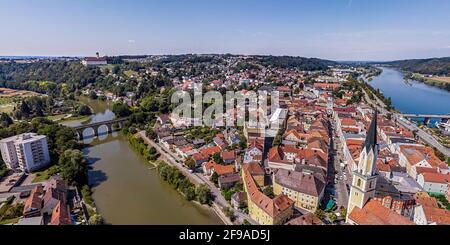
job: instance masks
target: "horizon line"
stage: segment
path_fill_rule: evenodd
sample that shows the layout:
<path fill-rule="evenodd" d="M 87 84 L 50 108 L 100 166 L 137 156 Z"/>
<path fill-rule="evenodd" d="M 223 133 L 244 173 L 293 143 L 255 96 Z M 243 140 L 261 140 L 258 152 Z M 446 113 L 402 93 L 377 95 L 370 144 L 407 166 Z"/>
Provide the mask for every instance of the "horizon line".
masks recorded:
<path fill-rule="evenodd" d="M 297 55 L 284 55 L 262 54 L 245 54 L 239 53 L 241 54 L 233 53 L 179 53 L 175 54 L 129 54 L 109 55 L 105 55 L 101 57 L 110 57 L 133 56 L 171 56 L 194 55 L 222 55 L 245 56 L 262 56 L 285 57 L 293 57 L 313 59 L 317 59 L 338 62 L 338 63 L 347 62 L 387 62 L 407 60 L 414 60 L 433 59 L 450 58 L 450 56 L 429 57 L 423 58 L 405 58 L 389 60 L 355 60 L 347 59 L 349 60 L 341 59 L 333 59 L 316 57 L 312 57 Z M 25 57 L 32 58 L 79 58 L 90 57 L 83 55 L 0 55 L 0 59 L 5 58 L 27 58 Z"/>

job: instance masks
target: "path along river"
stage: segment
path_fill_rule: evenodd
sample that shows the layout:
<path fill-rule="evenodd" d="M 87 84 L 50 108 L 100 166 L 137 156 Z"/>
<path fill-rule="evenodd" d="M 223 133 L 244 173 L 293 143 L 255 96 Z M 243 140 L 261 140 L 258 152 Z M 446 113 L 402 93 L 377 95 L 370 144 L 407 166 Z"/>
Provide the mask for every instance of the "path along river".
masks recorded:
<path fill-rule="evenodd" d="M 174 189 L 160 179 L 156 170 L 150 170 L 150 165 L 136 152 L 130 146 L 126 137 L 117 133 L 106 135 L 106 127 L 101 129 L 99 139 L 89 139 L 90 132 L 86 130 L 83 135 L 87 137 L 85 143 L 91 144 L 84 151 L 88 158 L 92 168 L 89 172 L 89 181 L 94 190 L 93 197 L 97 206 L 98 210 L 108 223 L 125 225 L 144 224 L 186 224 L 199 225 L 222 224 L 221 220 L 216 216 L 214 212 L 187 201 Z M 80 99 L 92 107 L 95 113 L 89 122 L 98 122 L 112 119 L 115 117 L 108 102 L 94 101 L 84 98 Z M 78 125 L 82 122 L 70 122 L 65 125 Z"/>

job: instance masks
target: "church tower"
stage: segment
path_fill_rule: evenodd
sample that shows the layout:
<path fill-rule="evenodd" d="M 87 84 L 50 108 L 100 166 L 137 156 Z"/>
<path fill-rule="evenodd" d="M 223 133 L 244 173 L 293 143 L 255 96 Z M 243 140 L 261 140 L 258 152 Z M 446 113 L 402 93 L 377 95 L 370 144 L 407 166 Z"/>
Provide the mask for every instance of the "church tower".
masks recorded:
<path fill-rule="evenodd" d="M 353 177 L 348 206 L 347 211 L 347 220 L 349 215 L 355 207 L 362 208 L 369 200 L 375 196 L 375 191 L 377 178 L 377 174 L 376 163 L 378 154 L 377 135 L 377 112 L 375 111 L 370 127 L 368 131 L 367 136 L 360 155 L 359 162 L 357 168 L 353 172 Z"/>

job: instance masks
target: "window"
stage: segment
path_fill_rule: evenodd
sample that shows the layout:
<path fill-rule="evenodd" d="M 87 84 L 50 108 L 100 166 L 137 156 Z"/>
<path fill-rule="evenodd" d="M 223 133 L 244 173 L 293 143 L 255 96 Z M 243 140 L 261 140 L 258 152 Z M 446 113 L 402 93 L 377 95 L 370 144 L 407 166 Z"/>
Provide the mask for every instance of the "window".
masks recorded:
<path fill-rule="evenodd" d="M 358 187 L 361 187 L 361 179 L 358 179 L 357 184 Z"/>
<path fill-rule="evenodd" d="M 371 189 L 373 185 L 373 182 L 370 182 L 369 187 L 369 189 Z"/>

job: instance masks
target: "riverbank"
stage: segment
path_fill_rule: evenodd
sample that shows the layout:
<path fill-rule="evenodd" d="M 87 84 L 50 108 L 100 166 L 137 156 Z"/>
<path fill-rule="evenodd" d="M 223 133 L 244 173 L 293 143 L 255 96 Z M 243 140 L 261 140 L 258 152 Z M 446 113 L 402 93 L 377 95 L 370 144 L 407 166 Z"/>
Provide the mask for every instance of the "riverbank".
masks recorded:
<path fill-rule="evenodd" d="M 412 74 L 407 74 L 404 79 L 410 79 L 424 83 L 431 86 L 437 87 L 446 91 L 450 92 L 450 77 L 436 77 L 434 76 L 428 77 L 421 74 L 415 73 L 410 73 Z"/>
<path fill-rule="evenodd" d="M 106 133 L 106 127 L 100 129 L 100 136 L 96 138 L 85 138 L 84 142 L 86 146 L 83 150 L 89 164 L 89 184 L 92 190 L 92 197 L 98 212 L 104 219 L 106 224 L 119 225 L 216 225 L 223 224 L 220 217 L 210 208 L 203 207 L 193 202 L 188 201 L 168 184 L 160 178 L 155 167 L 136 150 L 131 145 L 125 135 L 120 132 Z M 87 98 L 80 98 L 95 110 L 89 122 L 100 122 L 114 119 L 115 116 L 111 109 L 113 104 L 108 101 L 91 100 Z M 72 124 L 76 126 L 80 124 Z"/>
<path fill-rule="evenodd" d="M 224 224 L 233 225 L 233 222 L 226 215 L 222 209 L 214 200 L 209 186 L 196 176 L 187 171 L 184 167 L 171 161 L 170 156 L 165 157 L 166 153 L 147 137 L 143 131 L 142 131 L 132 136 L 142 140 L 136 148 L 141 152 L 144 147 L 149 151 L 152 149 L 158 150 L 160 159 L 165 163 L 158 166 L 158 172 L 160 177 L 180 193 L 188 201 L 195 203 L 200 206 L 214 211 Z M 208 194 L 202 193 L 203 197 L 198 195 L 199 190 L 204 193 L 207 189 Z M 133 144 L 137 144 L 135 140 Z"/>
<path fill-rule="evenodd" d="M 401 113 L 416 114 L 446 114 L 450 113 L 450 109 L 448 106 L 450 103 L 450 93 L 440 89 L 415 81 L 406 82 L 402 73 L 394 69 L 388 68 L 383 68 L 383 73 L 371 82 L 365 82 L 375 89 L 381 91 L 383 96 L 390 96 L 392 104 L 392 116 L 399 123 L 406 128 L 414 132 L 426 143 L 435 148 L 436 154 L 441 156 L 441 160 L 446 161 L 445 156 L 450 157 L 449 150 L 444 145 L 445 142 L 440 142 L 440 138 L 433 135 L 427 127 L 421 128 L 414 123 L 409 121 L 403 121 L 400 115 L 395 111 L 401 111 Z M 380 107 L 381 111 L 386 107 L 381 99 L 377 96 L 373 96 L 365 99 Z"/>

